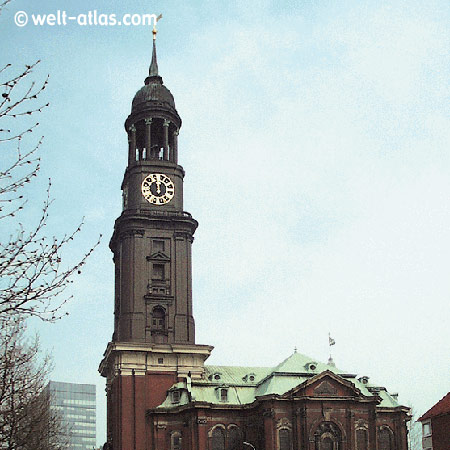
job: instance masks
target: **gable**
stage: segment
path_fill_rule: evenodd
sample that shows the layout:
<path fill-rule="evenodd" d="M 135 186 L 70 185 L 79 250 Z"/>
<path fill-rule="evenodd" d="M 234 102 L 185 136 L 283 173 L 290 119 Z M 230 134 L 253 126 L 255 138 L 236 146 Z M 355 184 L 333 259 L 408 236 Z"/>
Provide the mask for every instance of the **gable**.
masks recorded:
<path fill-rule="evenodd" d="M 359 389 L 358 389 L 349 381 L 330 371 L 326 371 L 317 375 L 302 383 L 295 388 L 285 394 L 286 396 L 293 397 L 303 396 L 312 397 L 324 397 L 328 398 L 331 397 L 359 397 L 362 395 Z"/>

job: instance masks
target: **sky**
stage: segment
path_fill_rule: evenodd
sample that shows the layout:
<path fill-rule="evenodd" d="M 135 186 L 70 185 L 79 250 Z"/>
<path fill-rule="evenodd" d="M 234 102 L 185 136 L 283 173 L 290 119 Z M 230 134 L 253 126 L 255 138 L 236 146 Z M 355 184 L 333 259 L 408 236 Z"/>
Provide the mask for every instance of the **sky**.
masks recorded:
<path fill-rule="evenodd" d="M 351 373 L 369 376 L 371 381 L 399 394 L 399 401 L 422 414 L 450 390 L 450 273 L 450 106 L 450 4 L 447 0 L 369 1 L 362 0 L 238 1 L 119 1 L 13 0 L 0 17 L 0 64 L 13 63 L 13 72 L 38 59 L 43 60 L 32 76 L 37 82 L 50 73 L 50 84 L 42 99 L 51 103 L 39 117 L 39 132 L 28 138 L 30 147 L 39 134 L 45 135 L 40 176 L 29 190 L 25 224 L 34 224 L 44 198 L 47 179 L 51 177 L 53 202 L 47 232 L 61 236 L 75 228 L 84 216 L 84 227 L 63 261 L 69 266 L 103 234 L 102 242 L 67 292 L 74 296 L 65 309 L 70 315 L 53 325 L 31 321 L 30 331 L 39 331 L 42 347 L 53 354 L 53 380 L 97 384 L 99 445 L 105 441 L 105 383 L 96 370 L 113 330 L 113 262 L 108 245 L 114 222 L 121 212 L 121 183 L 127 160 L 127 138 L 123 124 L 130 111 L 132 98 L 147 76 L 151 55 L 151 26 L 83 26 L 73 22 L 63 26 L 15 26 L 14 16 L 18 10 L 40 15 L 64 11 L 73 16 L 95 10 L 100 14 L 162 14 L 157 41 L 159 71 L 171 91 L 183 123 L 179 138 L 179 161 L 186 171 L 183 206 L 200 222 L 193 246 L 193 293 L 197 343 L 214 345 L 209 364 L 275 366 L 295 350 L 322 362 L 329 358 L 328 333 L 337 341 L 331 352 L 337 366 Z"/>

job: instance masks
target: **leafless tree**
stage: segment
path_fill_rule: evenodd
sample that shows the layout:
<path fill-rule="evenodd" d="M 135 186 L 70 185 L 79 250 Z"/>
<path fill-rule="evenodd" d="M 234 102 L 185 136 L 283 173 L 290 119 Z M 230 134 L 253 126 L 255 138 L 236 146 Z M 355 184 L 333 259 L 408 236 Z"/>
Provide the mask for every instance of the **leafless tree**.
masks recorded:
<path fill-rule="evenodd" d="M 39 350 L 39 342 L 37 338 L 30 340 L 25 337 L 25 328 L 23 320 L 12 320 L 3 324 L 0 333 L 0 448 L 11 450 L 53 450 L 64 448 L 68 441 L 68 433 L 61 421 L 58 411 L 50 406 L 50 393 L 45 390 L 45 385 L 50 368 L 50 361 L 48 357 L 41 357 Z"/>
<path fill-rule="evenodd" d="M 0 226 L 1 230 L 0 239 L 0 448 L 11 450 L 54 450 L 67 447 L 67 435 L 55 409 L 50 407 L 50 393 L 45 390 L 50 367 L 50 359 L 39 354 L 38 338 L 30 339 L 25 338 L 26 318 L 37 317 L 45 321 L 54 321 L 64 314 L 62 307 L 69 298 L 61 296 L 64 290 L 80 270 L 98 243 L 84 253 L 78 261 L 68 266 L 63 266 L 62 253 L 70 250 L 70 243 L 79 233 L 81 224 L 72 231 L 59 237 L 49 236 L 46 230 L 52 203 L 50 196 L 50 180 L 42 201 L 42 208 L 34 218 L 26 198 L 28 187 L 40 172 L 40 149 L 43 137 L 33 138 L 39 124 L 35 118 L 49 105 L 44 99 L 49 76 L 36 84 L 34 80 L 39 61 L 21 68 L 9 64 L 0 65 Z M 0 0 L 0 14 L 11 0 Z M 23 221 L 35 224 L 25 226 Z"/>
<path fill-rule="evenodd" d="M 408 450 L 422 450 L 422 428 L 421 423 L 417 421 L 419 417 L 414 407 L 411 406 L 411 419 L 408 424 Z"/>
<path fill-rule="evenodd" d="M 0 319 L 13 315 L 22 316 L 36 316 L 47 321 L 53 321 L 61 317 L 63 304 L 69 299 L 59 296 L 72 280 L 72 276 L 79 272 L 98 242 L 84 254 L 79 261 L 68 267 L 62 267 L 61 253 L 80 231 L 81 224 L 73 231 L 60 237 L 48 237 L 44 232 L 49 216 L 51 203 L 50 194 L 50 179 L 40 215 L 31 229 L 20 222 L 20 217 L 27 205 L 25 192 L 27 187 L 38 174 L 40 169 L 39 151 L 44 137 L 37 138 L 30 146 L 30 138 L 40 124 L 32 119 L 50 105 L 41 99 L 48 84 L 48 76 L 40 83 L 30 80 L 33 72 L 41 61 L 36 62 L 16 71 L 9 63 L 0 68 L 0 158 L 6 162 L 0 170 L 0 219 L 3 231 L 0 240 Z M 0 11 L 6 5 L 8 1 L 0 5 Z M 9 238 L 4 232 L 10 230 Z"/>

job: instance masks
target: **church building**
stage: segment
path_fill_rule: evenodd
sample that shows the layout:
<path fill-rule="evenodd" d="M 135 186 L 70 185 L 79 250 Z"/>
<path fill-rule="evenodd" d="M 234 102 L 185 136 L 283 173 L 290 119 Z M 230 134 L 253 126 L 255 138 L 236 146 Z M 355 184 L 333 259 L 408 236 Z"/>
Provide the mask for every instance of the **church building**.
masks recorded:
<path fill-rule="evenodd" d="M 128 135 L 128 161 L 122 185 L 124 210 L 116 221 L 110 244 L 115 266 L 114 331 L 98 370 L 107 380 L 107 440 L 104 450 L 407 450 L 407 427 L 409 409 L 398 404 L 396 395 L 362 377 L 338 369 L 331 359 L 325 364 L 296 352 L 274 367 L 249 367 L 211 366 L 204 364 L 214 347 L 196 343 L 192 303 L 191 248 L 198 223 L 183 207 L 183 180 L 185 172 L 179 162 L 178 135 L 181 125 L 173 97 L 158 72 L 155 43 L 153 39 L 153 52 L 148 76 L 132 102 L 131 113 L 125 121 L 125 129 Z"/>

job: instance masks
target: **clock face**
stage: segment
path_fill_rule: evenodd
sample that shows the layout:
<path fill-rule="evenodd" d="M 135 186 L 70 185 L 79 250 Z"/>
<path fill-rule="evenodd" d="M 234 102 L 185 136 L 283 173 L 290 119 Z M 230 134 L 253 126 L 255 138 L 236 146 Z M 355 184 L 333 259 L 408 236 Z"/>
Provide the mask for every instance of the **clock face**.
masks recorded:
<path fill-rule="evenodd" d="M 162 174 L 150 174 L 144 178 L 141 189 L 143 197 L 150 203 L 156 205 L 163 205 L 169 203 L 173 197 L 175 189 L 174 184 L 170 178 L 166 175 Z"/>

